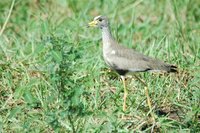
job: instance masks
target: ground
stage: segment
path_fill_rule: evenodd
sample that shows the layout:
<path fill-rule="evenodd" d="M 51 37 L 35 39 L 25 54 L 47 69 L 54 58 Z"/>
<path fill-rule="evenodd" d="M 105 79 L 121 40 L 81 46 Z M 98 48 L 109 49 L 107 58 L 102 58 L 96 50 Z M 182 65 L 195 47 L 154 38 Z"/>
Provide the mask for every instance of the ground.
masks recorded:
<path fill-rule="evenodd" d="M 200 132 L 200 74 L 200 0 L 183 0 L 179 1 L 173 0 L 164 1 L 154 0 L 129 0 L 123 1 L 117 0 L 113 1 L 81 0 L 27 0 L 25 1 L 5 0 L 0 2 L 0 113 L 0 131 L 3 132 L 135 132 L 145 131 L 150 132 Z M 129 95 L 127 101 L 127 111 L 123 112 L 122 108 L 123 100 L 123 85 L 118 75 L 107 67 L 102 58 L 102 48 L 101 33 L 99 29 L 87 28 L 87 23 L 91 21 L 94 17 L 101 14 L 105 15 L 109 18 L 113 36 L 123 45 L 149 56 L 161 59 L 178 67 L 179 72 L 174 74 L 154 73 L 137 73 L 131 77 L 127 77 L 126 81 Z M 145 86 L 139 79 L 143 80 L 147 84 L 152 104 L 152 109 L 150 111 L 146 101 L 145 92 Z"/>

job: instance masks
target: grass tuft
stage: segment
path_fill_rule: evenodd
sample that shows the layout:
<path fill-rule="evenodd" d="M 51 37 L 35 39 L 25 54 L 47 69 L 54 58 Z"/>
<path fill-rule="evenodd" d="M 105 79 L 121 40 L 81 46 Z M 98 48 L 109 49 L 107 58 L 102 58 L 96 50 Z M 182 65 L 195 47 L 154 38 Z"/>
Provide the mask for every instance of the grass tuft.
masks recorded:
<path fill-rule="evenodd" d="M 186 0 L 178 1 L 174 0 L 164 1 L 159 1 L 153 0 L 147 1 L 141 0 L 129 1 L 97 1 L 93 0 L 89 1 L 81 0 L 75 1 L 71 0 L 47 1 L 42 0 L 26 1 L 19 1 L 9 0 L 7 1 L 0 1 L 0 103 L 0 132 L 200 132 L 200 78 L 199 74 L 200 70 L 200 11 L 199 13 L 200 3 L 198 0 Z M 119 42 L 128 47 L 150 56 L 161 59 L 178 66 L 179 72 L 176 74 L 164 74 L 138 73 L 135 75 L 147 83 L 152 104 L 152 109 L 150 112 L 146 102 L 144 86 L 137 78 L 126 78 L 128 92 L 127 111 L 123 112 L 122 108 L 123 98 L 123 85 L 118 75 L 107 67 L 103 61 L 102 56 L 101 34 L 99 29 L 94 29 L 86 28 L 86 24 L 95 16 L 100 14 L 108 16 L 114 36 Z M 155 117 L 155 123 L 152 119 L 152 112 Z M 121 119 L 123 114 L 125 114 L 125 119 Z"/>

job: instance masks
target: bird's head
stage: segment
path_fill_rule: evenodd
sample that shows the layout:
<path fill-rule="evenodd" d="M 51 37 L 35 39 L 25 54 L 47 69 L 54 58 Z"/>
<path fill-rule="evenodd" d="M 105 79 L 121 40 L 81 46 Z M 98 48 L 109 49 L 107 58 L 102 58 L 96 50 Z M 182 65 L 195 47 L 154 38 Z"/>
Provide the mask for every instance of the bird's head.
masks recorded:
<path fill-rule="evenodd" d="M 107 17 L 103 16 L 101 16 L 101 15 L 96 17 L 92 20 L 94 21 L 90 21 L 92 22 L 88 23 L 88 27 L 98 27 L 102 29 L 102 28 L 110 26 L 109 25 L 109 23 Z"/>

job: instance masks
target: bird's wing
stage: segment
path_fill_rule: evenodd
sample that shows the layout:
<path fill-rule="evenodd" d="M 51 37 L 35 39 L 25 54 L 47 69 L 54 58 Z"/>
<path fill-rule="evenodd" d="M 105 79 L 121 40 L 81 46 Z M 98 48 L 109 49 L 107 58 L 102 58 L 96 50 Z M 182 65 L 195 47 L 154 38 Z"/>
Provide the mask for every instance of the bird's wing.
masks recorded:
<path fill-rule="evenodd" d="M 151 58 L 151 57 L 146 56 L 131 49 L 126 48 L 122 46 L 118 45 L 117 49 L 115 46 L 113 49 L 115 52 L 110 54 L 109 57 L 109 65 L 113 68 L 117 70 L 117 69 L 122 70 L 126 70 L 134 72 L 155 70 L 156 71 L 163 70 L 167 69 L 167 64 L 159 60 Z"/>

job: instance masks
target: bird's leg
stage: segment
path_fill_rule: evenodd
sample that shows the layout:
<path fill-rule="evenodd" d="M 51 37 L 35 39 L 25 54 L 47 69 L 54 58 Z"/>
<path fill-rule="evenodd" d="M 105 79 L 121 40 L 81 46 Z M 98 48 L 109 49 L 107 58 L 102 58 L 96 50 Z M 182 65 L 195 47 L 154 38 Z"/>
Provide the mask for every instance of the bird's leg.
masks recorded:
<path fill-rule="evenodd" d="M 123 84 L 124 90 L 124 94 L 123 101 L 124 99 L 123 104 L 123 111 L 126 111 L 126 100 L 128 93 L 126 88 L 125 77 L 126 76 L 121 76 L 121 77 Z"/>
<path fill-rule="evenodd" d="M 139 78 L 135 75 L 136 78 L 141 81 L 141 82 L 145 87 L 145 94 L 147 98 L 147 103 L 149 107 L 150 110 L 152 110 L 151 100 L 150 99 L 148 91 L 147 85 L 143 80 Z"/>
<path fill-rule="evenodd" d="M 145 92 L 147 99 L 147 104 L 148 104 L 151 116 L 152 116 L 153 122 L 155 122 L 155 117 L 153 113 L 152 112 L 152 107 L 151 100 L 149 96 L 148 89 L 149 88 L 145 87 Z"/>
<path fill-rule="evenodd" d="M 152 117 L 153 121 L 155 121 L 155 118 L 153 113 L 152 112 L 152 107 L 151 100 L 149 95 L 147 86 L 148 86 L 144 81 L 135 75 L 136 78 L 140 81 L 141 81 L 141 82 L 145 87 L 145 94 L 147 99 L 147 103 L 150 111 L 150 113 Z"/>
<path fill-rule="evenodd" d="M 145 87 L 145 92 L 147 99 L 147 103 L 151 112 L 152 108 L 151 101 L 149 96 L 148 89 L 149 88 Z"/>

